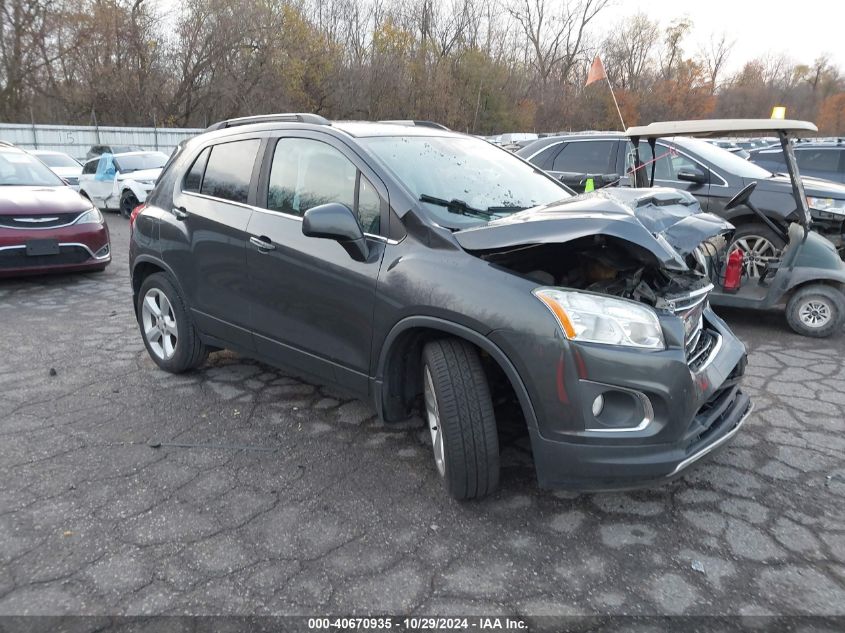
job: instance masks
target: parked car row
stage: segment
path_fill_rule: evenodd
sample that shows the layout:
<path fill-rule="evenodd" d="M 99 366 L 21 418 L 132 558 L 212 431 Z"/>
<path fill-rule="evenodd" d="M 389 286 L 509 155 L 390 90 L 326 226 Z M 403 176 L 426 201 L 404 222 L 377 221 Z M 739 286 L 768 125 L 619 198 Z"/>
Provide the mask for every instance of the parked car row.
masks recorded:
<path fill-rule="evenodd" d="M 809 141 L 795 145 L 794 152 L 802 174 L 836 182 L 845 183 L 845 139 L 836 140 Z M 785 171 L 785 165 L 782 152 L 779 147 L 753 149 L 750 154 L 751 161 L 772 172 L 781 173 Z"/>

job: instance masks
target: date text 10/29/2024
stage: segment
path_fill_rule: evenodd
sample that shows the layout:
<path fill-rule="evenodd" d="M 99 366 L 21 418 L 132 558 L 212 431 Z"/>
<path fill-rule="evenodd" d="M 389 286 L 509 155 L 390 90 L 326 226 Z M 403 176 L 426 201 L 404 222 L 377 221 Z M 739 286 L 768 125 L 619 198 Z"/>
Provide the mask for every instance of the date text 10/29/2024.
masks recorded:
<path fill-rule="evenodd" d="M 520 618 L 478 616 L 468 617 L 438 617 L 422 616 L 414 617 L 392 616 L 382 617 L 316 617 L 308 619 L 308 630 L 347 631 L 385 631 L 390 630 L 406 632 L 428 631 L 433 632 L 446 631 L 495 630 L 528 631 L 528 624 Z"/>

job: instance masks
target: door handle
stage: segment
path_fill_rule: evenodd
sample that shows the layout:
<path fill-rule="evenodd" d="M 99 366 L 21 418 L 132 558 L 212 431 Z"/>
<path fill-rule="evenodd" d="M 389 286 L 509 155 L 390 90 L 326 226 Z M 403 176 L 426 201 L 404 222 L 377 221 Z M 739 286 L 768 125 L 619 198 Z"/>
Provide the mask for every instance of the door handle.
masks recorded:
<path fill-rule="evenodd" d="M 184 220 L 188 218 L 189 214 L 184 207 L 172 207 L 172 211 L 177 220 Z"/>
<path fill-rule="evenodd" d="M 267 238 L 263 236 L 261 237 L 252 236 L 249 241 L 253 245 L 257 247 L 260 251 L 264 252 L 269 251 L 275 249 L 275 245 Z"/>

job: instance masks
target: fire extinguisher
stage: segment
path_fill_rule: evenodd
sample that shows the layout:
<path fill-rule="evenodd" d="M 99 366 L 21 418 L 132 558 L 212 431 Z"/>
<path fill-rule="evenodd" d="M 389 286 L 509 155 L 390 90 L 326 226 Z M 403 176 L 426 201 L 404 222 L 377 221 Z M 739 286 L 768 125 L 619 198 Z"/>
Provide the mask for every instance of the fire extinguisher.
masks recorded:
<path fill-rule="evenodd" d="M 744 256 L 743 252 L 737 248 L 730 252 L 728 256 L 724 275 L 723 288 L 725 292 L 735 293 L 740 289 Z"/>

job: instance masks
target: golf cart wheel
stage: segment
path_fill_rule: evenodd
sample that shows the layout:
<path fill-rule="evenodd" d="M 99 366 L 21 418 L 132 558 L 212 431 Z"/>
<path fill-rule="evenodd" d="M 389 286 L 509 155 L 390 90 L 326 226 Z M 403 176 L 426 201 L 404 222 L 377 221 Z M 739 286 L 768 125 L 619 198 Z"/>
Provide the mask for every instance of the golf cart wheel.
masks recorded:
<path fill-rule="evenodd" d="M 459 500 L 482 498 L 496 489 L 499 478 L 499 451 L 497 429 L 487 378 L 477 351 L 471 344 L 456 338 L 447 338 L 428 343 L 423 350 L 423 389 L 427 423 L 430 433 L 435 464 L 445 487 L 452 496 Z"/>
<path fill-rule="evenodd" d="M 133 210 L 139 203 L 137 198 L 132 191 L 126 190 L 121 194 L 120 205 L 120 213 L 125 218 L 129 218 Z"/>
<path fill-rule="evenodd" d="M 137 298 L 137 315 L 142 337 L 146 348 L 151 358 L 161 369 L 173 373 L 181 373 L 201 365 L 207 356 L 208 352 L 198 335 L 192 319 L 178 291 L 165 273 L 155 273 L 146 278 L 142 284 Z"/>
<path fill-rule="evenodd" d="M 784 239 L 769 227 L 761 223 L 741 224 L 736 231 L 729 251 L 740 249 L 744 254 L 743 272 L 750 278 L 759 278 L 767 265 L 779 261 L 782 255 L 783 250 L 786 245 Z"/>
<path fill-rule="evenodd" d="M 788 302 L 786 310 L 786 316 L 788 323 L 793 330 L 801 335 L 820 338 L 827 337 L 841 330 L 845 319 L 845 296 L 841 291 L 834 287 L 821 284 L 815 284 L 801 288 L 795 292 Z"/>

